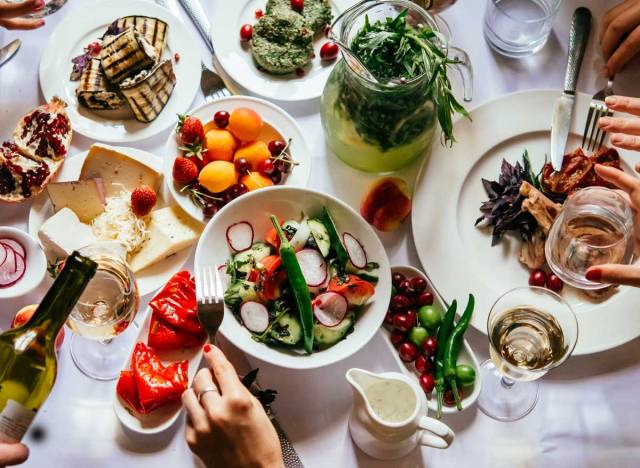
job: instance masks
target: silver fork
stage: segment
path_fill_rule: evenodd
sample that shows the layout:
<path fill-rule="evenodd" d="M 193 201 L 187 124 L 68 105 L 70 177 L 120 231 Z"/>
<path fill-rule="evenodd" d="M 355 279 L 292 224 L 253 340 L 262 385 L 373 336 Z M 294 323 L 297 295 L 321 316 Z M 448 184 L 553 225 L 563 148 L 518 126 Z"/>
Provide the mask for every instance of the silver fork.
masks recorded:
<path fill-rule="evenodd" d="M 212 341 L 224 317 L 224 289 L 217 266 L 205 266 L 195 271 L 195 278 L 198 319 L 211 338 Z"/>
<path fill-rule="evenodd" d="M 594 151 L 599 150 L 602 146 L 607 133 L 598 127 L 598 120 L 602 117 L 607 117 L 614 114 L 608 108 L 605 103 L 605 98 L 614 94 L 613 91 L 613 81 L 614 77 L 611 77 L 605 87 L 596 93 L 591 100 L 581 146 L 588 151 Z"/>

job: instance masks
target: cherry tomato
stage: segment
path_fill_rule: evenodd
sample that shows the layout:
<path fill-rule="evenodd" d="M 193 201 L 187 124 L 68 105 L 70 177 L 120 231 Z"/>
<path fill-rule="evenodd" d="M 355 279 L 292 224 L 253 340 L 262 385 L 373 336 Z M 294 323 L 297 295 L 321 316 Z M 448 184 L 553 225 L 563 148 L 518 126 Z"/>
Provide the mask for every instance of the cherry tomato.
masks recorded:
<path fill-rule="evenodd" d="M 337 44 L 333 42 L 329 41 L 322 45 L 320 52 L 320 56 L 323 61 L 331 61 L 336 59 L 339 53 L 339 49 Z"/>
<path fill-rule="evenodd" d="M 397 347 L 403 342 L 405 341 L 405 334 L 401 331 L 397 329 L 396 329 L 392 331 L 390 335 L 390 339 L 394 346 Z"/>
<path fill-rule="evenodd" d="M 403 314 L 398 314 L 393 317 L 393 325 L 399 330 L 403 332 L 407 332 L 409 330 L 413 327 L 410 316 Z"/>
<path fill-rule="evenodd" d="M 427 330 L 424 327 L 414 326 L 409 333 L 409 339 L 412 343 L 418 347 L 421 347 L 423 342 L 426 340 L 429 335 Z"/>
<path fill-rule="evenodd" d="M 559 277 L 554 274 L 550 274 L 547 278 L 546 280 L 546 284 L 549 289 L 555 292 L 559 292 L 562 290 L 563 286 L 563 282 Z"/>
<path fill-rule="evenodd" d="M 428 305 L 432 305 L 434 301 L 434 297 L 432 293 L 430 292 L 422 292 L 418 297 L 417 303 L 421 306 Z"/>
<path fill-rule="evenodd" d="M 270 159 L 266 159 L 262 161 L 261 161 L 258 166 L 258 171 L 261 173 L 268 175 L 272 174 L 275 168 L 273 161 Z"/>
<path fill-rule="evenodd" d="M 425 279 L 421 277 L 414 277 L 411 281 L 411 285 L 412 289 L 418 293 L 421 293 L 426 290 L 427 287 L 427 283 Z"/>
<path fill-rule="evenodd" d="M 396 272 L 392 274 L 392 284 L 397 288 L 400 283 L 406 279 L 404 275 L 400 273 Z"/>
<path fill-rule="evenodd" d="M 222 129 L 228 126 L 230 115 L 228 112 L 224 111 L 219 111 L 214 114 L 214 116 L 213 120 L 217 127 Z"/>
<path fill-rule="evenodd" d="M 392 297 L 390 306 L 392 310 L 397 311 L 403 310 L 409 307 L 410 303 L 409 299 L 405 296 L 400 294 L 396 294 L 396 295 Z"/>
<path fill-rule="evenodd" d="M 416 371 L 422 374 L 425 373 L 432 373 L 434 366 L 432 361 L 424 355 L 420 354 L 415 361 L 415 365 Z"/>
<path fill-rule="evenodd" d="M 251 40 L 253 32 L 253 26 L 249 24 L 245 24 L 241 27 L 240 32 L 240 37 L 242 41 L 247 41 Z"/>
<path fill-rule="evenodd" d="M 424 351 L 426 356 L 430 357 L 436 354 L 437 348 L 437 342 L 436 338 L 432 337 L 428 337 L 422 344 L 423 351 Z"/>
<path fill-rule="evenodd" d="M 426 394 L 431 394 L 434 388 L 435 384 L 434 378 L 432 374 L 430 374 L 424 373 L 420 375 L 419 380 L 420 385 Z"/>
<path fill-rule="evenodd" d="M 529 285 L 532 286 L 544 287 L 546 282 L 546 275 L 544 271 L 539 269 L 535 269 L 537 270 L 533 270 L 530 274 L 529 281 Z"/>
<path fill-rule="evenodd" d="M 286 142 L 285 142 L 281 140 L 273 140 L 268 143 L 268 148 L 270 152 L 273 156 L 279 156 L 286 147 Z"/>
<path fill-rule="evenodd" d="M 405 362 L 413 362 L 416 358 L 418 354 L 417 349 L 413 344 L 408 342 L 403 342 L 398 348 L 399 355 L 401 359 Z"/>
<path fill-rule="evenodd" d="M 290 0 L 290 4 L 292 9 L 295 11 L 299 12 L 299 13 L 303 11 L 304 7 L 304 0 Z"/>

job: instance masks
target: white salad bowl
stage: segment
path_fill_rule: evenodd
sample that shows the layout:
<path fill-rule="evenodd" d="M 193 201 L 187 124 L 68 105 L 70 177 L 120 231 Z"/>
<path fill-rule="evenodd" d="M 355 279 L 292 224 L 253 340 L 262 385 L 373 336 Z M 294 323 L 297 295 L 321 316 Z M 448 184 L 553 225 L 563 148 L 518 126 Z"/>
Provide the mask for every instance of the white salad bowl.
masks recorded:
<path fill-rule="evenodd" d="M 229 309 L 225 307 L 225 317 L 219 330 L 232 344 L 255 358 L 283 368 L 296 369 L 310 369 L 326 366 L 350 357 L 371 340 L 383 322 L 391 294 L 391 278 L 389 262 L 384 248 L 372 227 L 351 207 L 334 197 L 311 189 L 283 186 L 276 186 L 253 191 L 233 201 L 220 210 L 207 225 L 196 248 L 195 268 L 198 272 L 202 267 L 223 264 L 230 257 L 230 250 L 226 238 L 226 231 L 230 225 L 243 221 L 251 222 L 254 232 L 254 242 L 262 239 L 271 227 L 270 215 L 274 214 L 281 220 L 298 219 L 303 211 L 308 216 L 318 216 L 325 205 L 332 215 L 339 233 L 349 232 L 359 240 L 367 253 L 368 261 L 379 263 L 379 278 L 374 295 L 361 311 L 352 333 L 330 348 L 310 354 L 303 354 L 272 347 L 253 340 L 251 334 L 238 320 Z"/>
<path fill-rule="evenodd" d="M 31 236 L 22 230 L 10 227 L 0 227 L 0 238 L 7 238 L 15 240 L 23 246 L 25 251 L 25 270 L 23 275 L 20 279 L 10 286 L 6 287 L 0 287 L 0 299 L 5 299 L 14 298 L 29 293 L 43 281 L 47 267 L 47 263 L 44 252 L 37 241 Z"/>

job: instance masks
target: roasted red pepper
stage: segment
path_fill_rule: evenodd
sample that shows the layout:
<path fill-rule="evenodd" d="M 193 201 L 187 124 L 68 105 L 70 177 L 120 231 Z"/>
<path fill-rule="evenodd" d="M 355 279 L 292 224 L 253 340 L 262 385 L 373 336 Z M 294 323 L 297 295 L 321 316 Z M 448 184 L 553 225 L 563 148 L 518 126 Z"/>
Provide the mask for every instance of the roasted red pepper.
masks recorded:
<path fill-rule="evenodd" d="M 173 327 L 167 324 L 158 318 L 157 314 L 154 310 L 151 317 L 150 326 L 148 335 L 147 344 L 156 351 L 161 352 L 171 351 L 194 347 L 202 345 L 206 337 L 206 333 L 195 334 L 179 329 Z"/>
<path fill-rule="evenodd" d="M 173 276 L 165 286 L 149 303 L 150 308 L 165 322 L 175 328 L 180 329 L 198 335 L 203 334 L 203 329 L 197 317 L 196 297 L 195 292 L 195 283 L 189 272 L 183 271 Z"/>
<path fill-rule="evenodd" d="M 141 407 L 134 375 L 132 371 L 121 371 L 120 377 L 117 383 L 116 391 L 120 398 L 130 407 L 139 413 L 145 413 L 144 408 Z"/>

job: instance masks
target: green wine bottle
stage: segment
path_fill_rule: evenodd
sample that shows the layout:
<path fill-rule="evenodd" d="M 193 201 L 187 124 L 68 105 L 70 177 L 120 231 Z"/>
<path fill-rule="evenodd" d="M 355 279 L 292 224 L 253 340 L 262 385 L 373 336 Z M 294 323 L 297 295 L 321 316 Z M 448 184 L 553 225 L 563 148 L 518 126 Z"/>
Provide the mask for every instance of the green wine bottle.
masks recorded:
<path fill-rule="evenodd" d="M 0 335 L 0 442 L 11 443 L 20 441 L 26 432 L 38 409 L 42 406 L 52 389 L 56 378 L 57 364 L 54 342 L 59 331 L 97 269 L 98 264 L 74 251 L 67 259 L 62 270 L 38 307 L 31 320 L 22 326 L 8 331 Z"/>

